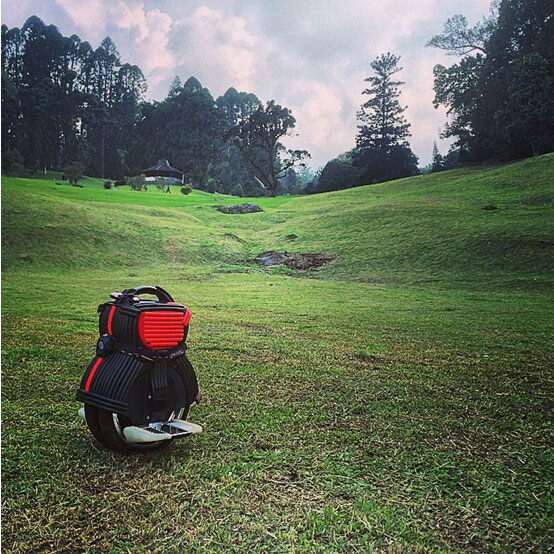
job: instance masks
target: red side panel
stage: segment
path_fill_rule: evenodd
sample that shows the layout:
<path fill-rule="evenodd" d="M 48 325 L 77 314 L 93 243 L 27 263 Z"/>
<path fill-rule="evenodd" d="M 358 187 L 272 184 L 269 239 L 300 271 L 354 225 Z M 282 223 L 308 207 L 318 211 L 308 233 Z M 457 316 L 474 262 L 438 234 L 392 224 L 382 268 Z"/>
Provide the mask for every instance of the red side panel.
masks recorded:
<path fill-rule="evenodd" d="M 103 358 L 98 358 L 91 370 L 86 383 L 85 387 L 85 391 L 89 391 L 92 380 L 96 371 L 103 360 Z"/>
<path fill-rule="evenodd" d="M 146 347 L 152 350 L 172 348 L 177 346 L 184 339 L 184 328 L 190 319 L 190 315 L 187 317 L 190 312 L 187 308 L 185 313 L 170 311 L 161 311 L 142 312 L 139 317 L 138 327 L 141 340 Z"/>

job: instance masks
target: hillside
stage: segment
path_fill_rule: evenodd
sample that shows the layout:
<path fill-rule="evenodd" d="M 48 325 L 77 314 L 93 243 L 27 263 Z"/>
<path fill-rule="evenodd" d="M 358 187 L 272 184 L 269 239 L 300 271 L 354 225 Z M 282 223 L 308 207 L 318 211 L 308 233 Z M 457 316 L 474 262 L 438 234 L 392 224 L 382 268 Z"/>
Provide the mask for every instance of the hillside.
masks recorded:
<path fill-rule="evenodd" d="M 549 278 L 554 264 L 554 154 L 499 167 L 462 169 L 314 196 L 255 199 L 266 211 L 258 214 L 231 216 L 218 213 L 212 206 L 248 200 L 196 191 L 186 198 L 176 190 L 170 195 L 156 191 L 106 190 L 90 179 L 82 189 L 43 180 L 3 179 L 3 270 L 36 268 L 116 266 L 147 266 L 153 263 L 177 266 L 203 265 L 215 269 L 229 265 L 254 270 L 253 257 L 266 250 L 304 252 L 319 251 L 337 254 L 339 258 L 318 276 L 369 282 L 433 280 L 502 281 L 512 285 L 525 280 L 538 285 Z M 298 236 L 293 242 L 285 239 L 290 233 Z"/>
<path fill-rule="evenodd" d="M 554 548 L 552 483 L 554 479 L 553 373 L 554 325 L 554 154 L 503 166 L 464 169 L 314 196 L 255 199 L 265 211 L 246 215 L 223 215 L 212 206 L 240 201 L 231 196 L 109 190 L 90 178 L 81 189 L 47 180 L 2 179 L 2 424 L 3 552 L 227 552 L 239 549 L 250 552 L 545 552 Z M 112 291 L 142 284 L 160 284 L 193 311 L 187 351 L 198 375 L 204 398 L 189 419 L 204 426 L 204 433 L 171 445 L 162 453 L 121 456 L 100 447 L 77 416 L 76 388 L 93 354 L 98 332 L 97 306 Z M 252 259 L 265 250 L 334 253 L 336 260 L 317 272 L 259 267 Z"/>

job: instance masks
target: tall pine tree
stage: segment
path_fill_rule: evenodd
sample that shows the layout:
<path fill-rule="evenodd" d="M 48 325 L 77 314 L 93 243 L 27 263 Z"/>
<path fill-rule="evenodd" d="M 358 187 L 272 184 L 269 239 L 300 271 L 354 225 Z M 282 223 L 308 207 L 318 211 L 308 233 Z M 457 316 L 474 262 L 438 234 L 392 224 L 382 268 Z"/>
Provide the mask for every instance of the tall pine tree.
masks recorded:
<path fill-rule="evenodd" d="M 358 118 L 361 123 L 357 139 L 357 145 L 361 148 L 377 148 L 387 154 L 392 147 L 397 145 L 410 136 L 409 125 L 403 115 L 406 108 L 401 106 L 398 100 L 400 93 L 399 88 L 405 82 L 393 80 L 393 76 L 404 68 L 397 66 L 401 57 L 388 53 L 379 57 L 370 64 L 376 75 L 364 80 L 370 83 L 369 87 L 363 91 L 364 95 L 370 96 L 369 100 L 363 104 L 358 114 Z"/>
<path fill-rule="evenodd" d="M 394 76 L 402 70 L 398 63 L 401 57 L 388 53 L 377 57 L 370 65 L 376 75 L 364 79 L 371 84 L 362 93 L 370 97 L 362 106 L 357 115 L 360 122 L 357 140 L 357 150 L 354 155 L 354 165 L 361 169 L 361 184 L 384 181 L 418 173 L 417 158 L 412 152 L 406 140 L 410 135 L 409 129 L 410 125 L 403 115 L 407 107 L 401 107 L 399 100 L 401 81 L 394 80 Z"/>

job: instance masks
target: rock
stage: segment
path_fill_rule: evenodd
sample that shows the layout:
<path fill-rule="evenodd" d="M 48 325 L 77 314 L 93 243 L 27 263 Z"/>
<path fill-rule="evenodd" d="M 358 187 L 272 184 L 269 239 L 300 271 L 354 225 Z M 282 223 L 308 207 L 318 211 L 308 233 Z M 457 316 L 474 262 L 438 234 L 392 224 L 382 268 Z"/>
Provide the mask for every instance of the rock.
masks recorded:
<path fill-rule="evenodd" d="M 256 263 L 265 267 L 280 265 L 284 265 L 290 269 L 301 270 L 309 270 L 321 268 L 336 259 L 336 255 L 329 253 L 320 253 L 316 252 L 306 253 L 278 252 L 272 251 L 268 251 L 258 255 L 255 259 Z"/>
<path fill-rule="evenodd" d="M 263 211 L 257 204 L 249 203 L 241 204 L 222 206 L 216 208 L 221 212 L 227 214 L 242 214 L 259 212 Z"/>
<path fill-rule="evenodd" d="M 298 238 L 296 234 L 290 234 L 286 236 L 286 240 L 290 240 L 291 241 L 296 239 L 297 238 Z"/>
<path fill-rule="evenodd" d="M 259 265 L 268 266 L 280 265 L 284 262 L 286 253 L 281 253 L 269 251 L 256 256 L 255 260 Z"/>

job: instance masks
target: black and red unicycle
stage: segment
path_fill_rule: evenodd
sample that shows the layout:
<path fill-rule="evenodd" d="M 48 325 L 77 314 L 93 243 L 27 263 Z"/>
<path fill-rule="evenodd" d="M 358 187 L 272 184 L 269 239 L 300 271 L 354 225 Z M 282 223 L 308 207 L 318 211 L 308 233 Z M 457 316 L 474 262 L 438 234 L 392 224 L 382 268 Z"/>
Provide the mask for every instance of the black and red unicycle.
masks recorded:
<path fill-rule="evenodd" d="M 96 348 L 96 355 L 86 370 L 76 397 L 85 404 L 79 411 L 96 440 L 106 447 L 124 452 L 164 447 L 174 439 L 189 436 L 202 431 L 202 426 L 186 421 L 191 407 L 200 401 L 201 395 L 194 370 L 186 355 L 186 341 L 191 313 L 187 307 L 174 301 L 168 292 L 158 286 L 143 286 L 109 294 L 112 299 L 98 306 L 100 336 Z M 154 295 L 155 299 L 144 298 L 143 295 Z"/>

